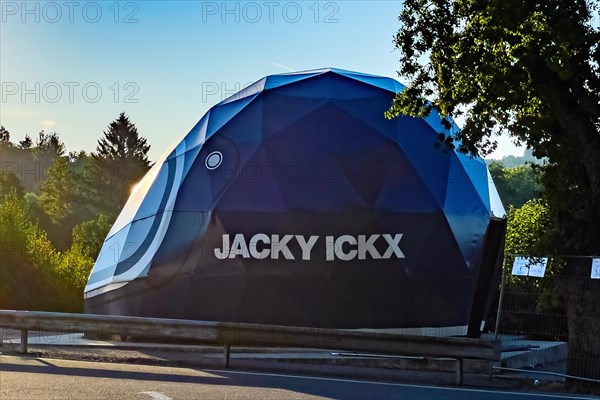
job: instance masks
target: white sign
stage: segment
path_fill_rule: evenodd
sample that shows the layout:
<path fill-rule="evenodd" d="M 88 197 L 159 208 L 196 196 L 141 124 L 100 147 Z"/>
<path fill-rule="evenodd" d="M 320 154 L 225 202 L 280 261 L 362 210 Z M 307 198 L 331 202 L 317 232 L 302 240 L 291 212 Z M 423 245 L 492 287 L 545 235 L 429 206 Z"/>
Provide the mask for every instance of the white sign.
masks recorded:
<path fill-rule="evenodd" d="M 548 258 L 532 258 L 534 259 L 530 259 L 531 265 L 530 263 L 529 270 L 529 276 L 534 277 L 544 277 L 548 261 Z"/>
<path fill-rule="evenodd" d="M 298 259 L 311 260 L 313 249 L 319 238 L 315 235 L 307 237 L 300 235 L 280 235 L 276 234 L 270 235 L 261 233 L 253 235 L 248 241 L 242 234 L 237 234 L 231 239 L 229 234 L 223 234 L 221 247 L 213 249 L 216 258 L 223 260 L 228 258 L 233 259 L 237 257 L 260 259 L 282 259 L 293 260 Z M 369 236 L 363 235 L 354 236 L 344 235 L 338 237 L 330 236 L 325 236 L 325 251 L 320 254 L 325 254 L 326 261 L 342 260 L 342 261 L 373 259 L 406 258 L 400 247 L 400 242 L 403 234 L 377 234 Z M 294 255 L 288 245 L 299 248 L 301 254 Z M 388 246 L 382 254 L 375 244 Z"/>
<path fill-rule="evenodd" d="M 594 279 L 600 279 L 600 258 L 594 258 L 593 260 L 592 258 L 592 263 L 591 278 Z"/>
<path fill-rule="evenodd" d="M 516 257 L 513 263 L 512 274 L 512 275 L 519 276 L 527 276 L 529 272 L 529 270 L 528 265 L 526 261 L 526 258 L 522 257 Z"/>
<path fill-rule="evenodd" d="M 547 266 L 548 258 L 526 257 L 516 257 L 513 263 L 512 275 L 521 276 L 544 277 L 546 268 Z"/>

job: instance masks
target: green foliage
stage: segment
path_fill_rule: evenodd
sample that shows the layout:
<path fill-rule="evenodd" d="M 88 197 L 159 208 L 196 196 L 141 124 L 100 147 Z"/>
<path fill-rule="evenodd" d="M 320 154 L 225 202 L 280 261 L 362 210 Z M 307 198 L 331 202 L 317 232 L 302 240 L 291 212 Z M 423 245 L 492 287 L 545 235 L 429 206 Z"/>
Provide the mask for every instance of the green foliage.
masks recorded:
<path fill-rule="evenodd" d="M 18 142 L 18 147 L 25 150 L 31 149 L 31 148 L 33 145 L 33 141 L 29 135 L 26 135 L 24 139 L 24 140 Z"/>
<path fill-rule="evenodd" d="M 0 200 L 0 278 L 0 308 L 30 309 L 62 309 L 65 304 L 59 304 L 64 295 L 58 296 L 55 289 L 58 283 L 54 269 L 59 256 L 43 231 L 29 220 L 27 202 L 13 191 Z"/>
<path fill-rule="evenodd" d="M 116 211 L 106 199 L 111 197 L 111 191 L 103 192 L 99 190 L 98 176 L 90 172 L 89 165 L 94 161 L 83 152 L 82 152 L 77 154 L 72 153 L 67 157 L 57 157 L 48 170 L 47 177 L 42 186 L 40 199 L 39 203 L 48 219 L 40 218 L 40 223 L 48 233 L 54 243 L 63 250 L 67 249 L 71 242 L 71 231 L 76 225 L 102 214 L 107 218 L 106 214 L 114 214 Z"/>
<path fill-rule="evenodd" d="M 507 209 L 511 206 L 518 208 L 522 206 L 528 201 L 534 198 L 542 196 L 543 191 L 543 187 L 540 180 L 540 171 L 531 165 L 525 165 L 509 168 L 504 168 L 499 162 L 495 161 L 488 165 L 490 172 L 505 208 Z"/>
<path fill-rule="evenodd" d="M 28 304 L 24 298 L 23 288 L 27 287 L 27 279 L 28 272 L 32 269 L 31 265 L 23 263 L 23 256 L 26 251 L 26 241 L 28 226 L 27 208 L 23 200 L 14 192 L 0 198 L 0 305 L 4 308 L 19 308 L 21 303 L 27 306 Z M 12 266 L 19 266 L 19 271 L 12 271 Z"/>
<path fill-rule="evenodd" d="M 64 144 L 61 142 L 57 133 L 47 134 L 42 130 L 38 135 L 35 142 L 27 135 L 24 140 L 15 145 L 11 143 L 9 134 L 6 134 L 7 141 L 0 141 L 0 150 L 2 161 L 2 170 L 13 172 L 21 178 L 25 192 L 33 192 L 40 195 L 41 187 L 46 177 L 47 171 L 57 157 L 61 157 L 65 152 Z"/>
<path fill-rule="evenodd" d="M 13 191 L 0 199 L 0 265 L 0 308 L 31 309 L 78 312 L 82 311 L 83 290 L 94 263 L 95 256 L 109 228 L 107 217 L 100 215 L 97 220 L 87 222 L 75 228 L 73 245 L 65 252 L 58 251 L 49 239 L 47 234 L 36 224 L 31 222 L 27 202 Z"/>
<path fill-rule="evenodd" d="M 505 246 L 505 252 L 512 254 L 546 254 L 548 247 L 548 239 L 552 230 L 552 222 L 549 209 L 545 200 L 541 199 L 532 199 L 519 208 L 510 207 L 508 214 L 508 222 Z"/>
<path fill-rule="evenodd" d="M 110 229 L 111 224 L 106 215 L 100 214 L 97 219 L 84 222 L 74 227 L 72 235 L 73 239 L 71 247 L 62 257 L 60 267 L 60 274 L 75 287 L 82 292 L 93 267 L 95 260 L 99 253 L 105 238 Z"/>
<path fill-rule="evenodd" d="M 544 199 L 537 198 L 528 201 L 520 208 L 510 207 L 508 213 L 508 221 L 505 248 L 506 254 L 537 255 L 546 255 L 551 254 L 552 243 L 555 235 L 552 217 L 548 205 Z M 531 299 L 537 299 L 537 303 L 525 304 L 525 310 L 520 310 L 521 313 L 545 312 L 564 313 L 564 300 L 559 289 L 560 278 L 559 274 L 565 263 L 557 257 L 551 257 L 547 265 L 544 279 L 507 275 L 506 280 L 507 290 L 514 293 L 527 293 Z M 507 256 L 504 271 L 511 271 L 514 256 Z"/>
<path fill-rule="evenodd" d="M 97 219 L 84 222 L 80 224 L 73 229 L 73 242 L 72 247 L 79 248 L 81 253 L 92 258 L 96 258 L 99 253 L 103 243 L 111 227 L 111 223 L 106 215 L 100 214 Z"/>
<path fill-rule="evenodd" d="M 44 210 L 52 219 L 56 223 L 60 223 L 73 212 L 74 200 L 74 183 L 67 159 L 64 157 L 57 157 L 48 170 L 48 176 L 41 188 L 42 194 L 40 197 L 40 204 Z"/>
<path fill-rule="evenodd" d="M 461 132 L 452 132 L 450 123 L 439 137 L 449 146 L 458 146 L 462 152 L 489 154 L 496 146 L 495 137 L 500 134 L 511 135 L 518 143 L 526 144 L 536 158 L 547 158 L 548 162 L 542 169 L 541 177 L 552 223 L 553 252 L 565 254 L 587 255 L 600 254 L 600 67 L 600 29 L 592 24 L 592 13 L 597 13 L 600 5 L 597 0 L 405 0 L 400 17 L 401 26 L 394 40 L 400 52 L 400 75 L 411 82 L 408 88 L 398 94 L 386 116 L 393 117 L 402 114 L 425 117 L 434 108 L 442 115 L 465 120 Z M 571 294 L 579 289 L 575 280 L 569 280 L 564 289 L 569 327 L 569 373 L 598 379 L 600 371 L 592 371 L 577 363 L 578 359 L 591 359 L 600 357 L 598 342 L 600 299 L 592 289 L 583 303 Z M 565 264 L 566 275 L 575 276 L 580 263 L 576 258 L 569 258 Z M 514 213 L 515 230 L 524 227 L 518 221 L 525 218 L 524 213 Z M 526 204 L 522 206 L 541 218 L 539 207 Z M 571 340 L 577 336 L 591 338 L 583 341 Z M 525 240 L 529 237 L 519 230 L 519 236 Z M 590 323 L 578 323 L 586 317 Z"/>
<path fill-rule="evenodd" d="M 600 80 L 594 60 L 599 59 L 598 31 L 590 26 L 592 8 L 584 1 L 570 0 L 535 1 L 497 0 L 406 0 L 400 18 L 402 25 L 396 36 L 396 46 L 401 52 L 400 73 L 412 81 L 411 86 L 397 97 L 391 114 L 406 113 L 413 115 L 426 115 L 431 108 L 438 109 L 443 115 L 466 116 L 466 123 L 460 135 L 465 150 L 486 152 L 494 148 L 494 141 L 489 139 L 496 133 L 510 133 L 531 146 L 537 155 L 545 155 L 562 140 L 554 137 L 558 130 L 574 130 L 582 123 L 590 123 L 592 116 L 598 116 L 598 95 Z M 569 126 L 570 115 L 553 115 L 559 108 L 571 111 L 583 120 Z M 592 126 L 587 126 L 588 135 L 597 130 Z M 431 103 L 424 99 L 431 96 Z"/>
<path fill-rule="evenodd" d="M 564 253 L 597 254 L 600 250 L 600 73 L 597 61 L 600 57 L 600 31 L 591 25 L 591 14 L 599 3 L 580 0 L 521 1 L 511 0 L 406 0 L 400 18 L 402 25 L 395 38 L 395 43 L 400 52 L 400 73 L 412 82 L 407 89 L 397 95 L 387 116 L 391 118 L 402 113 L 423 117 L 434 109 L 447 116 L 464 118 L 464 128 L 459 132 L 439 132 L 448 145 L 459 145 L 461 151 L 487 153 L 494 149 L 496 134 L 510 134 L 518 142 L 527 144 L 536 158 L 547 157 L 548 165 L 543 168 L 543 179 L 553 215 L 565 234 L 561 246 Z"/>
<path fill-rule="evenodd" d="M 12 145 L 10 141 L 10 133 L 4 126 L 0 126 L 0 144 L 7 146 L 11 146 Z"/>
<path fill-rule="evenodd" d="M 63 156 L 65 152 L 65 147 L 61 140 L 56 132 L 49 134 L 42 130 L 38 133 L 38 137 L 36 140 L 34 151 L 38 159 L 44 157 L 44 156 L 49 157 L 52 159 Z"/>
<path fill-rule="evenodd" d="M 27 234 L 29 229 L 29 222 L 27 212 L 27 207 L 25 202 L 14 190 L 0 199 L 0 239 L 3 243 L 0 247 L 0 251 L 2 251 L 1 264 L 3 268 L 8 264 L 19 262 L 22 256 L 25 251 Z"/>
<path fill-rule="evenodd" d="M 86 283 L 94 264 L 95 259 L 91 257 L 78 245 L 73 245 L 69 250 L 62 254 L 56 270 L 62 281 L 69 284 L 80 297 L 81 300 Z"/>
<path fill-rule="evenodd" d="M 100 166 L 101 163 L 93 157 L 81 151 L 79 154 L 72 154 L 70 162 L 71 168 L 74 174 L 75 187 L 73 189 L 77 194 L 77 199 L 75 207 L 75 211 L 78 216 L 77 223 L 93 219 L 102 214 L 106 214 L 110 220 L 115 219 L 123 204 L 118 204 L 114 190 L 106 186 L 113 180 L 107 179 L 112 175 Z"/>
<path fill-rule="evenodd" d="M 24 192 L 24 189 L 20 179 L 11 171 L 0 171 L 0 196 L 6 195 L 10 193 L 10 192 L 14 190 L 18 196 L 23 196 Z"/>
<path fill-rule="evenodd" d="M 500 159 L 490 159 L 486 160 L 488 164 L 495 163 L 500 163 L 504 168 L 509 168 L 531 164 L 535 166 L 536 165 L 543 165 L 548 162 L 546 158 L 539 159 L 533 156 L 533 151 L 530 149 L 526 149 L 523 156 L 517 156 L 511 155 L 505 156 Z"/>
<path fill-rule="evenodd" d="M 118 162 L 124 160 L 134 161 L 139 163 L 148 167 L 149 163 L 147 156 L 150 147 L 147 143 L 147 140 L 139 135 L 135 126 L 129 119 L 123 111 L 117 119 L 109 124 L 109 129 L 104 132 L 104 136 L 99 140 L 94 156 L 98 158 L 106 159 Z"/>
<path fill-rule="evenodd" d="M 16 146 L 11 143 L 9 131 L 0 126 L 0 148 L 3 164 L 0 173 L 0 308 L 81 312 L 83 307 L 83 290 L 100 249 L 115 217 L 129 194 L 130 185 L 138 181 L 148 168 L 147 154 L 149 146 L 126 116 L 122 113 L 118 120 L 114 121 L 99 143 L 98 150 L 92 157 L 84 152 L 72 152 L 65 156 L 65 148 L 57 133 L 39 132 L 35 142 L 28 136 Z M 32 179 L 21 183 L 18 174 Z"/>

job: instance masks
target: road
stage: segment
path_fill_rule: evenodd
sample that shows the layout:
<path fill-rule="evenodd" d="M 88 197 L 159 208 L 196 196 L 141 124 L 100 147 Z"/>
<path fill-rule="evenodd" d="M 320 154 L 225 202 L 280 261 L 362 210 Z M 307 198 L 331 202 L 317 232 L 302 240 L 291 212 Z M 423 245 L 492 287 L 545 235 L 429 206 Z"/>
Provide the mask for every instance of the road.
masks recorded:
<path fill-rule="evenodd" d="M 419 399 L 470 400 L 479 399 L 494 400 L 498 399 L 519 400 L 569 400 L 592 399 L 584 396 L 566 396 L 553 394 L 518 393 L 465 388 L 453 388 L 393 383 L 374 382 L 235 371 L 203 370 L 179 367 L 152 366 L 7 356 L 0 356 L 0 396 L 1 400 L 18 399 L 138 399 L 142 400 L 197 399 L 397 399 Z"/>

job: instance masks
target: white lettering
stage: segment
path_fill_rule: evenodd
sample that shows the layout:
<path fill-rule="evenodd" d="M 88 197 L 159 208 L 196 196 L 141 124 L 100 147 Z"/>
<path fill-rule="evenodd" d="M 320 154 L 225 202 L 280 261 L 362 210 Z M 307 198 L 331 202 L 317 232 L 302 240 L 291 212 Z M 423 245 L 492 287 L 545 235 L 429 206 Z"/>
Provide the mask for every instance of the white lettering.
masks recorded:
<path fill-rule="evenodd" d="M 279 239 L 279 235 L 272 235 L 272 259 L 279 259 L 279 253 L 282 253 L 284 258 L 287 259 L 293 260 L 294 257 L 287 246 L 288 242 L 295 236 L 293 235 L 284 235 L 283 238 Z"/>
<path fill-rule="evenodd" d="M 358 260 L 366 260 L 366 254 L 369 253 L 372 259 L 381 259 L 381 256 L 377 250 L 374 245 L 375 241 L 381 236 L 378 234 L 374 235 L 370 235 L 368 239 L 366 239 L 366 235 L 358 235 Z"/>
<path fill-rule="evenodd" d="M 263 259 L 268 258 L 271 252 L 270 248 L 266 248 L 261 251 L 257 251 L 257 245 L 259 241 L 265 244 L 270 244 L 270 237 L 265 234 L 255 234 L 251 240 L 249 248 L 251 256 L 257 259 Z"/>
<path fill-rule="evenodd" d="M 224 234 L 222 240 L 223 238 L 223 242 L 222 249 L 216 248 L 214 249 L 214 253 L 216 258 L 222 260 L 228 258 L 229 254 L 230 245 L 229 234 Z"/>
<path fill-rule="evenodd" d="M 389 246 L 386 252 L 384 253 L 383 258 L 390 258 L 393 253 L 397 258 L 405 258 L 404 254 L 399 247 L 399 243 L 403 235 L 404 234 L 397 234 L 393 236 L 388 234 L 383 234 L 384 239 L 386 240 Z"/>
<path fill-rule="evenodd" d="M 309 238 L 308 242 L 306 241 L 305 240 L 304 236 L 300 235 L 295 235 L 296 239 L 302 250 L 302 259 L 305 260 L 310 260 L 310 256 L 312 248 L 313 248 L 317 241 L 319 237 L 314 235 Z"/>
<path fill-rule="evenodd" d="M 243 234 L 236 234 L 232 243 L 229 258 L 234 258 L 239 255 L 245 258 L 250 258 L 249 252 Z"/>
<path fill-rule="evenodd" d="M 326 260 L 329 261 L 333 261 L 335 258 L 335 250 L 334 237 L 332 236 L 326 236 Z"/>
<path fill-rule="evenodd" d="M 357 249 L 349 250 L 346 254 L 343 250 L 343 246 L 346 242 L 352 245 L 356 245 L 357 241 L 355 237 L 348 235 L 343 235 L 336 239 L 335 244 L 335 255 L 341 260 L 345 261 L 349 261 L 353 259 L 357 256 Z"/>
<path fill-rule="evenodd" d="M 231 242 L 230 234 L 223 234 L 221 248 L 214 248 L 215 257 L 220 260 L 228 259 L 234 259 L 238 256 L 262 260 L 267 258 L 293 260 L 299 259 L 307 261 L 311 260 L 312 251 L 319 240 L 320 236 L 316 235 L 307 236 L 301 235 L 285 235 L 281 236 L 277 234 L 269 235 L 262 233 L 257 233 L 247 243 L 243 234 L 236 234 Z M 342 235 L 338 237 L 332 236 L 325 236 L 325 261 L 333 261 L 337 259 L 344 261 L 376 259 L 405 258 L 404 254 L 400 248 L 400 244 L 403 234 L 374 234 L 372 235 Z M 301 257 L 296 258 L 289 247 L 288 247 L 294 238 L 302 253 Z M 375 245 L 381 236 L 389 246 L 382 255 Z"/>

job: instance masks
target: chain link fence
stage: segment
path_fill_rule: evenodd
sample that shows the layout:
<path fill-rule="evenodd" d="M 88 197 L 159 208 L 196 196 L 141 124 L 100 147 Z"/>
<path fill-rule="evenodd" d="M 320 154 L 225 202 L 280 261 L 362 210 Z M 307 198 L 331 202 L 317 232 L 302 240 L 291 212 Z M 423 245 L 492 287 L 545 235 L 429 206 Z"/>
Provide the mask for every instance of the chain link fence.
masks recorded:
<path fill-rule="evenodd" d="M 503 349 L 503 359 L 499 368 L 533 370 L 558 375 L 571 375 L 600 383 L 600 257 L 561 256 L 545 257 L 509 254 L 505 256 L 498 309 L 495 322 L 494 336 L 502 341 Z"/>

